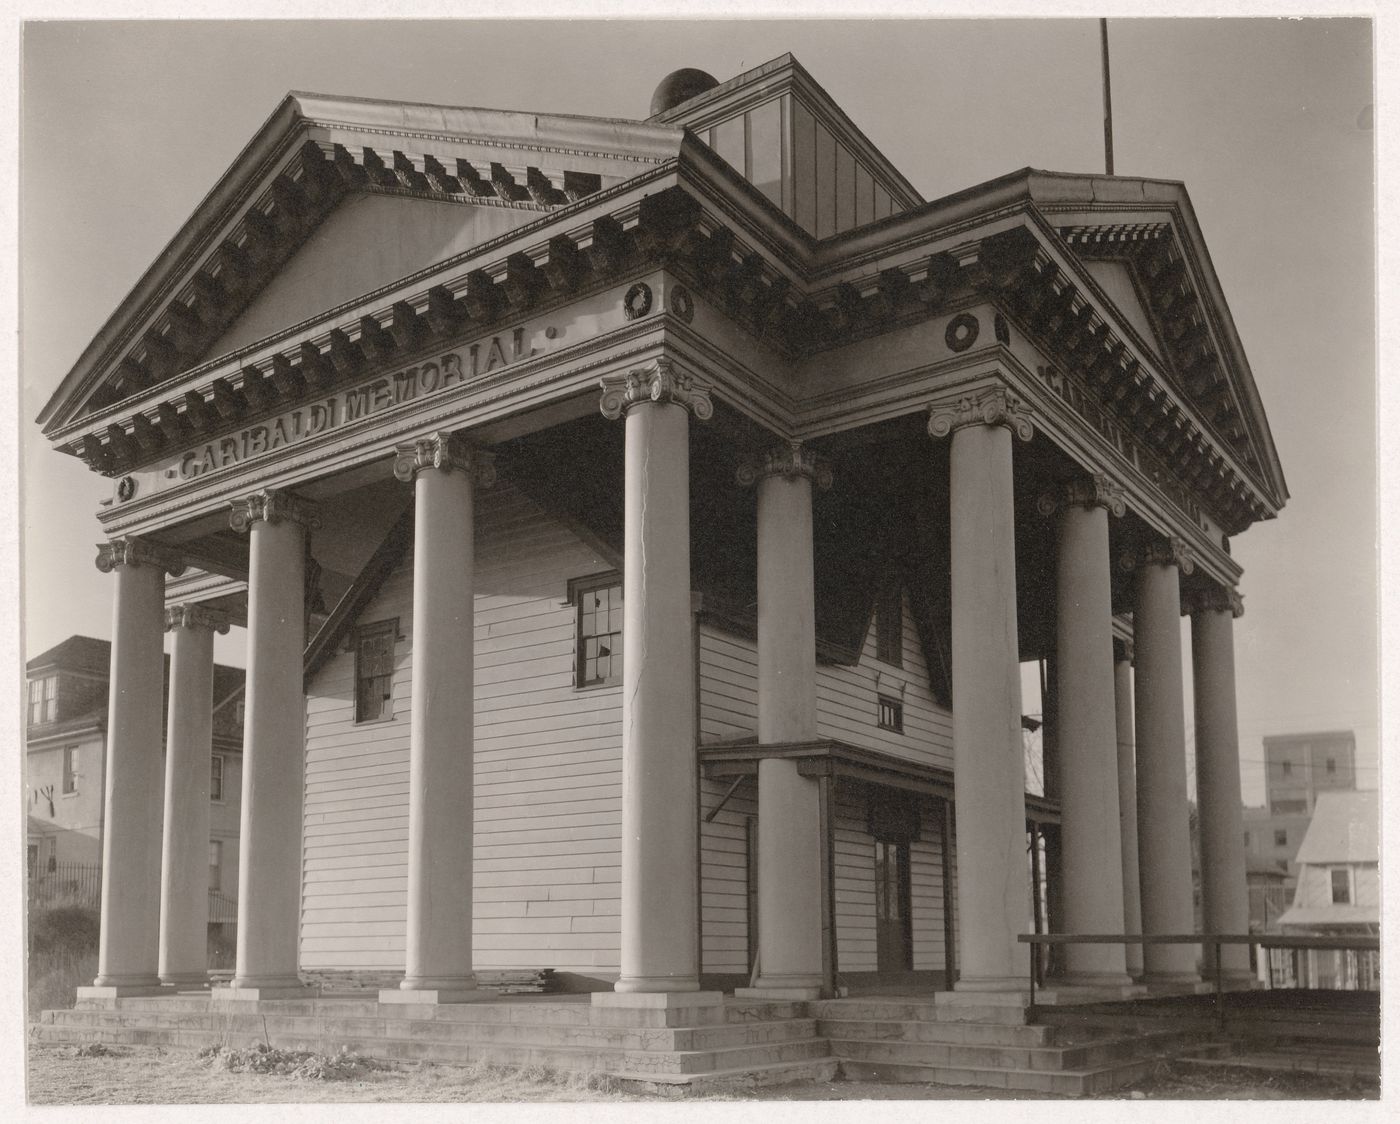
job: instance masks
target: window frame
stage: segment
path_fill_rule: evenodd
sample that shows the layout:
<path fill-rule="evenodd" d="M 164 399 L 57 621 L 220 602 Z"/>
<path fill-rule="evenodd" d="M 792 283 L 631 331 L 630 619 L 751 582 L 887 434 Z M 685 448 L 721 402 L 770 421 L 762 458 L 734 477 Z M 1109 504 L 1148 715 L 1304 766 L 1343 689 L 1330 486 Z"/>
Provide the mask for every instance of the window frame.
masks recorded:
<path fill-rule="evenodd" d="M 579 692 L 619 686 L 622 682 L 622 663 L 625 658 L 625 649 L 620 657 L 609 652 L 610 673 L 614 663 L 618 669 L 603 679 L 585 680 L 587 642 L 605 636 L 616 636 L 621 646 L 622 629 L 584 634 L 585 597 L 601 590 L 617 590 L 617 610 L 621 612 L 623 604 L 623 574 L 617 570 L 611 570 L 568 580 L 566 602 L 574 607 L 574 640 L 573 689 Z M 609 612 L 615 607 L 609 604 Z"/>
<path fill-rule="evenodd" d="M 209 845 L 209 890 L 213 892 L 221 892 L 223 888 L 222 872 L 223 866 L 223 841 L 219 839 L 211 839 Z"/>
<path fill-rule="evenodd" d="M 211 757 L 210 798 L 211 802 L 218 803 L 224 803 L 224 786 L 226 767 L 225 754 L 214 752 Z"/>
<path fill-rule="evenodd" d="M 377 724 L 393 721 L 395 717 L 393 705 L 393 680 L 397 654 L 397 643 L 404 638 L 399 628 L 399 617 L 391 617 L 358 625 L 351 631 L 350 646 L 354 660 L 354 675 L 353 716 L 355 726 Z M 367 639 L 385 637 L 389 640 L 389 670 L 387 675 L 368 676 L 363 674 L 364 643 Z M 362 714 L 362 683 L 373 679 L 387 679 L 387 691 L 379 697 L 379 711 L 373 715 Z"/>
<path fill-rule="evenodd" d="M 48 724 L 55 721 L 57 716 L 58 686 L 58 674 L 50 674 L 29 681 L 28 708 L 28 725 L 33 726 Z"/>
<path fill-rule="evenodd" d="M 884 694 L 877 694 L 877 728 L 884 731 L 896 733 L 901 735 L 905 734 L 904 721 L 904 707 L 903 700 Z M 887 723 L 886 717 L 887 710 L 891 717 Z"/>
<path fill-rule="evenodd" d="M 1330 900 L 1332 905 L 1352 905 L 1354 896 L 1351 872 L 1350 867 L 1332 867 L 1329 872 L 1331 896 Z M 1342 876 L 1344 897 L 1339 900 L 1338 895 L 1338 875 Z"/>
<path fill-rule="evenodd" d="M 1274 829 L 1274 847 L 1280 847 L 1287 846 L 1287 829 Z"/>
<path fill-rule="evenodd" d="M 78 790 L 77 786 L 79 775 L 79 746 L 75 744 L 63 746 L 61 752 L 61 795 L 67 796 L 76 794 Z"/>

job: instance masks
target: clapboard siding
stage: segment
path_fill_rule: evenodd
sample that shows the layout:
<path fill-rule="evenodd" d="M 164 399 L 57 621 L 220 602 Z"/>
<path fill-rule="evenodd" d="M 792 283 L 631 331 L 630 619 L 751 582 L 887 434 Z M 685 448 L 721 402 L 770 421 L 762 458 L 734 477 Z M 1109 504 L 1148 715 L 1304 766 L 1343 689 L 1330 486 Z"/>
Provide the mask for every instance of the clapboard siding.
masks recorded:
<path fill-rule="evenodd" d="M 752 780 L 742 783 L 709 823 L 703 818 L 719 805 L 730 784 L 702 779 L 700 787 L 701 825 L 701 902 L 702 930 L 701 971 L 708 973 L 748 973 L 751 966 L 748 962 L 747 824 L 757 813 L 757 792 Z"/>
<path fill-rule="evenodd" d="M 757 730 L 757 675 L 756 652 L 753 642 L 720 631 L 710 624 L 702 624 L 699 629 L 700 743 L 755 735 Z"/>
<path fill-rule="evenodd" d="M 475 599 L 475 743 L 474 963 L 481 968 L 552 966 L 562 970 L 615 970 L 618 962 L 621 720 L 619 688 L 578 691 L 573 687 L 574 609 L 564 603 L 567 580 L 611 568 L 567 530 L 550 520 L 506 482 L 477 496 Z M 308 701 L 301 960 L 305 968 L 402 968 L 406 911 L 409 719 L 412 683 L 412 556 L 408 556 L 360 617 L 365 622 L 397 617 L 402 638 L 396 646 L 390 719 L 356 726 L 353 721 L 354 655 L 338 651 L 310 686 Z"/>
<path fill-rule="evenodd" d="M 866 830 L 866 815 L 864 801 L 838 789 L 834 825 L 833 856 L 835 896 L 834 907 L 837 937 L 837 960 L 840 973 L 871 972 L 876 970 L 876 933 L 874 877 L 874 841 Z"/>
<path fill-rule="evenodd" d="M 898 668 L 877 661 L 873 620 L 863 643 L 859 663 L 854 666 L 820 665 L 817 671 L 818 732 L 820 736 L 880 750 L 907 760 L 953 768 L 951 712 L 939 706 L 932 697 L 928 669 L 906 594 L 903 615 L 903 668 Z M 903 701 L 903 735 L 878 728 L 877 699 L 881 693 Z"/>

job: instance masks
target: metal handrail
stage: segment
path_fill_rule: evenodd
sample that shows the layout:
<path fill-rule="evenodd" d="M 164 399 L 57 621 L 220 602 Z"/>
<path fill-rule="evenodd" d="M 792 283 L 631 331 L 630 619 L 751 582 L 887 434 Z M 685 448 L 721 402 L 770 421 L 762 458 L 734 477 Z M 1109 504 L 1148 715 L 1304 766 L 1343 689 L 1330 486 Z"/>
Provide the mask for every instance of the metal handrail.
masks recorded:
<path fill-rule="evenodd" d="M 1033 1007 L 1039 973 L 1036 946 L 1083 944 L 1161 945 L 1170 944 L 1197 944 L 1214 949 L 1214 964 L 1215 1004 L 1218 1021 L 1224 1025 L 1223 966 L 1220 949 L 1225 944 L 1257 946 L 1262 949 L 1279 948 L 1295 948 L 1337 950 L 1379 951 L 1380 944 L 1378 936 L 1310 935 L 1293 935 L 1260 933 L 1238 934 L 1053 934 L 1032 933 L 1017 935 L 1018 942 L 1028 945 L 1030 968 L 1030 1003 Z"/>

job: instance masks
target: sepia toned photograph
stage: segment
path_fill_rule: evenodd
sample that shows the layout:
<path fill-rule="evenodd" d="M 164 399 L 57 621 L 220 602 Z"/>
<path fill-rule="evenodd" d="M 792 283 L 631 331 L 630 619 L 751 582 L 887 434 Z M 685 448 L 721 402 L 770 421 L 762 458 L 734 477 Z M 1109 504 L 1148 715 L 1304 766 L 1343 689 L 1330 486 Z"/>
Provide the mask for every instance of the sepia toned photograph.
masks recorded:
<path fill-rule="evenodd" d="M 1063 1114 L 1067 1101 L 1340 1101 L 1380 1119 L 1382 1013 L 1375 23 L 1370 17 L 1130 18 L 525 19 L 39 19 L 19 22 L 19 509 L 24 862 L 16 1106 L 387 1103 L 551 1106 L 949 1100 Z"/>

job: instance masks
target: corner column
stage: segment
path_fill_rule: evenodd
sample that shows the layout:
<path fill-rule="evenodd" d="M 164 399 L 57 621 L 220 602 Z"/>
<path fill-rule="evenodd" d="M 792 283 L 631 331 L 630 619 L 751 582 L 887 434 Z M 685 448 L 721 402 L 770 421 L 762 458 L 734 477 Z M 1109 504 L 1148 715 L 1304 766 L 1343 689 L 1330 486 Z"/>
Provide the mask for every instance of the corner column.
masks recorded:
<path fill-rule="evenodd" d="M 252 1000 L 305 994 L 298 976 L 305 726 L 303 655 L 305 644 L 305 545 L 308 530 L 320 524 L 311 505 L 286 491 L 263 490 L 232 504 L 231 527 L 250 534 L 244 749 L 242 763 L 238 921 L 235 975 L 229 987 L 215 990 L 219 998 Z"/>
<path fill-rule="evenodd" d="M 1121 848 L 1119 818 L 1108 515 L 1122 516 L 1125 508 L 1122 492 L 1104 474 L 1067 481 L 1058 491 L 1042 496 L 1038 505 L 1044 515 L 1058 514 L 1056 696 L 1058 762 L 1060 774 L 1063 930 L 1073 934 L 1105 934 L 1119 931 L 1123 920 L 1122 880 L 1117 863 L 1104 864 L 1104 855 L 1118 855 Z M 1113 986 L 1130 984 L 1122 945 L 1070 945 L 1064 949 L 1064 979 L 1071 984 Z"/>
<path fill-rule="evenodd" d="M 208 907 L 213 685 L 213 634 L 228 632 L 230 625 L 224 614 L 195 605 L 182 605 L 165 610 L 165 627 L 172 635 L 165 775 L 164 829 L 161 868 L 159 971 L 161 982 L 175 986 L 201 986 L 207 982 Z"/>
<path fill-rule="evenodd" d="M 1138 837 L 1142 929 L 1145 935 L 1185 934 L 1195 931 L 1186 776 L 1184 711 L 1180 629 L 1180 575 L 1195 568 L 1185 543 L 1175 537 L 1148 543 L 1138 554 L 1122 560 L 1125 568 L 1135 570 L 1134 619 Z M 1199 982 L 1196 944 L 1144 945 L 1144 984 L 1187 985 Z"/>
<path fill-rule="evenodd" d="M 78 989 L 79 998 L 116 998 L 159 991 L 158 962 L 161 833 L 164 583 L 166 571 L 177 576 L 184 568 L 176 556 L 139 539 L 120 538 L 98 546 L 97 568 L 116 575 L 109 698 L 98 969 L 92 986 Z"/>
<path fill-rule="evenodd" d="M 415 495 L 413 614 L 413 667 L 410 744 L 408 882 L 406 969 L 398 989 L 380 991 L 380 1002 L 444 1003 L 477 999 L 489 994 L 478 989 L 472 968 L 474 657 L 474 484 L 489 484 L 495 476 L 490 454 L 474 451 L 462 438 L 442 433 L 396 448 L 395 477 L 413 483 Z"/>
<path fill-rule="evenodd" d="M 1114 672 L 1120 836 L 1123 895 L 1123 932 L 1127 935 L 1142 934 L 1139 874 L 1135 748 L 1132 660 L 1133 648 L 1131 641 L 1114 640 Z M 1143 970 L 1142 945 L 1135 944 L 1125 947 L 1126 970 L 1134 979 L 1140 977 Z"/>
<path fill-rule="evenodd" d="M 707 392 L 663 358 L 649 368 L 603 379 L 602 413 L 611 420 L 625 416 L 625 524 L 622 724 L 621 959 L 616 993 L 698 992 L 697 773 L 690 569 L 688 424 L 691 413 L 703 421 L 714 412 Z"/>
<path fill-rule="evenodd" d="M 1025 795 L 1016 599 L 1012 434 L 1028 442 L 1033 427 L 1016 399 L 999 386 L 930 407 L 929 434 L 937 439 L 950 435 L 950 505 L 954 758 L 961 969 L 957 991 L 1018 991 L 1026 987 L 1027 952 L 1015 938 L 1031 928 L 1031 901 L 1025 838 Z"/>
<path fill-rule="evenodd" d="M 769 452 L 757 462 L 742 465 L 738 474 L 740 484 L 757 484 L 757 576 L 758 738 L 761 745 L 807 741 L 816 738 L 815 609 L 813 549 L 813 480 L 829 488 L 831 475 L 801 444 L 789 443 Z M 822 795 L 818 779 L 800 776 L 795 761 L 768 757 L 759 761 L 758 872 L 759 974 L 754 987 L 737 989 L 736 997 L 806 1000 L 819 998 L 824 983 L 822 967 Z"/>
<path fill-rule="evenodd" d="M 1187 596 L 1185 607 L 1191 619 L 1196 750 L 1196 767 L 1203 929 L 1210 933 L 1246 933 L 1249 929 L 1248 894 L 1243 832 L 1232 621 L 1243 613 L 1243 602 L 1237 590 L 1215 587 Z M 1224 976 L 1238 982 L 1252 979 L 1247 948 L 1241 945 L 1221 946 L 1221 965 Z M 1209 970 L 1215 970 L 1213 949 L 1205 949 L 1205 962 Z"/>

